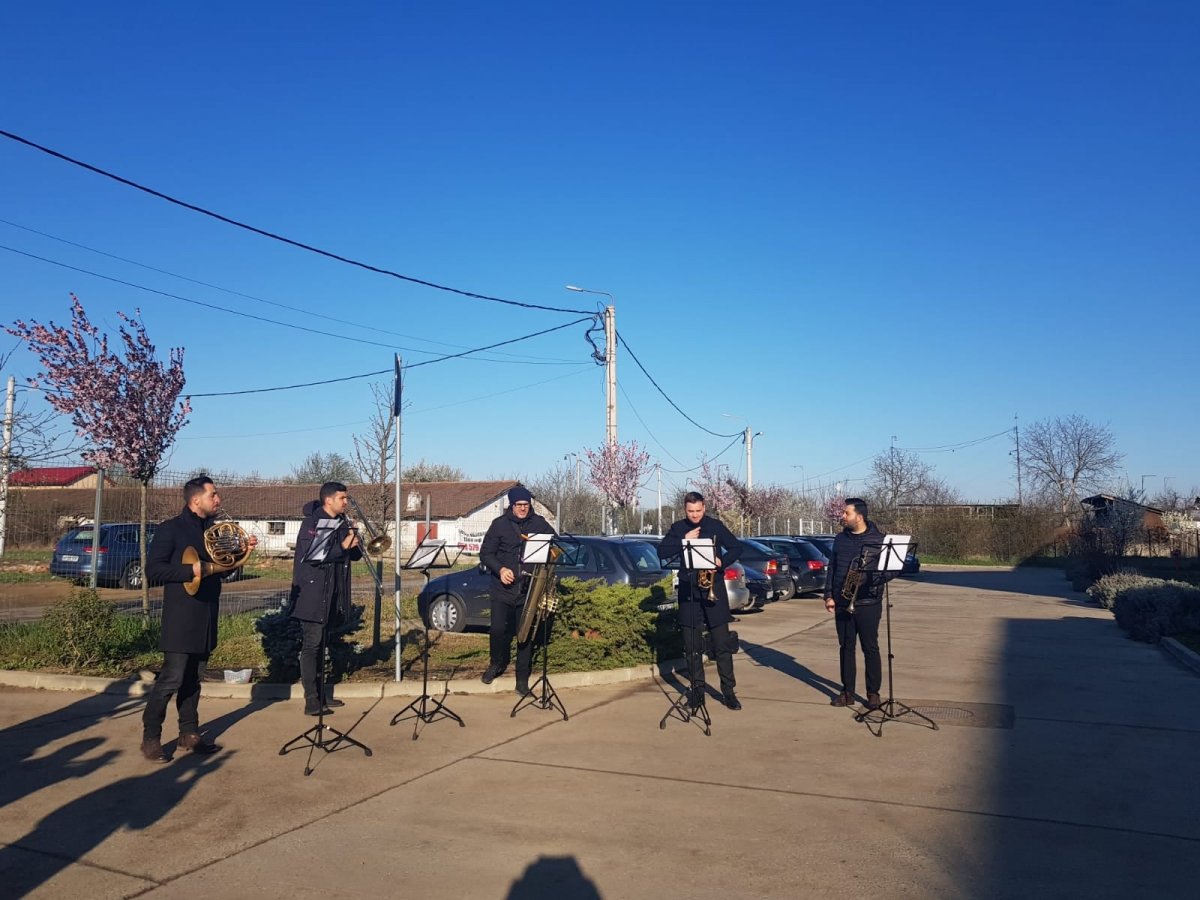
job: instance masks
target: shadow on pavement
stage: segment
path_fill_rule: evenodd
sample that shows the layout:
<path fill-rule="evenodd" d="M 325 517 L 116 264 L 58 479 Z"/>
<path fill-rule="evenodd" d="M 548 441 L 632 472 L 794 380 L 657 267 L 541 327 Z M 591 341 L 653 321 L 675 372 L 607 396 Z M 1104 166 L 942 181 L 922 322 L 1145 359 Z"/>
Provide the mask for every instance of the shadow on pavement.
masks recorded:
<path fill-rule="evenodd" d="M 571 856 L 559 857 L 542 856 L 528 866 L 522 875 L 511 887 L 506 895 L 505 900 L 593 900 L 602 900 L 602 896 L 594 883 L 582 872 L 575 857 Z"/>
<path fill-rule="evenodd" d="M 840 693 L 841 685 L 839 681 L 832 680 L 816 673 L 798 661 L 795 657 L 767 646 L 752 643 L 742 638 L 741 645 L 746 654 L 756 663 L 796 679 L 831 700 Z M 831 657 L 835 666 L 837 657 L 837 643 L 831 645 Z"/>
<path fill-rule="evenodd" d="M 1084 605 L 1092 605 L 1083 594 L 1074 591 L 1060 569 L 1033 567 L 1018 567 L 1014 569 L 976 569 L 942 570 L 924 569 L 915 583 L 996 591 L 1004 593 L 1051 597 Z M 912 583 L 907 579 L 892 582 L 894 588 L 903 588 L 905 584 Z"/>

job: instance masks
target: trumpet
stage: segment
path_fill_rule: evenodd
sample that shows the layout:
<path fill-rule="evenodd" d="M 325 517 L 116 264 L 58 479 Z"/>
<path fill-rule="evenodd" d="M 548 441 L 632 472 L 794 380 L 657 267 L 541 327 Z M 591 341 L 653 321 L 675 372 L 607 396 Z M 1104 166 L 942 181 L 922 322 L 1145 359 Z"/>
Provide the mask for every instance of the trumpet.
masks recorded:
<path fill-rule="evenodd" d="M 371 524 L 352 495 L 348 495 L 347 499 L 368 535 L 368 539 L 363 548 L 368 557 L 378 556 L 392 547 L 392 539 L 385 534 L 377 532 Z"/>
<path fill-rule="evenodd" d="M 855 600 L 865 576 L 864 563 L 861 555 L 852 560 L 844 582 L 841 593 L 842 599 L 847 601 L 846 611 L 852 615 L 855 611 Z"/>

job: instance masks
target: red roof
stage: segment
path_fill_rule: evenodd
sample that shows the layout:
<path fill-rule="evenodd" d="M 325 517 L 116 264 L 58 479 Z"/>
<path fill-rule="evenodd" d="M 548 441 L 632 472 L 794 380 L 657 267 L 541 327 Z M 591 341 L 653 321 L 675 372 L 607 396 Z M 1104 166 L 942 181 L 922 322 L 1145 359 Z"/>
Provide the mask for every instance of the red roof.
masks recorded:
<path fill-rule="evenodd" d="M 88 466 L 74 466 L 72 467 L 54 467 L 34 468 L 16 471 L 10 474 L 9 484 L 16 487 L 47 486 L 66 487 L 85 477 L 94 474 L 96 470 Z"/>

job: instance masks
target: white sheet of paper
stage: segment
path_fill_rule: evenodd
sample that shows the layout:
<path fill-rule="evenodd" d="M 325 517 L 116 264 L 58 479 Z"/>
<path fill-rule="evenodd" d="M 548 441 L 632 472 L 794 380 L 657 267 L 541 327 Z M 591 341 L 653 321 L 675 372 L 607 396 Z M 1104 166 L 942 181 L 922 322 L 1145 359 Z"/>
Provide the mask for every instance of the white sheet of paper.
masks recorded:
<path fill-rule="evenodd" d="M 715 569 L 715 541 L 711 538 L 683 539 L 683 564 L 685 569 L 695 569 L 700 570 Z"/>
<path fill-rule="evenodd" d="M 522 549 L 522 563 L 533 564 L 548 563 L 551 543 L 554 538 L 554 534 L 533 534 L 528 536 Z"/>
<path fill-rule="evenodd" d="M 877 571 L 902 571 L 905 559 L 912 541 L 911 535 L 888 535 L 883 538 L 883 546 L 880 551 L 880 558 Z"/>
<path fill-rule="evenodd" d="M 424 568 L 434 562 L 439 553 L 446 545 L 446 541 L 442 540 L 421 543 L 415 548 L 409 561 L 405 563 L 404 568 L 415 569 Z"/>

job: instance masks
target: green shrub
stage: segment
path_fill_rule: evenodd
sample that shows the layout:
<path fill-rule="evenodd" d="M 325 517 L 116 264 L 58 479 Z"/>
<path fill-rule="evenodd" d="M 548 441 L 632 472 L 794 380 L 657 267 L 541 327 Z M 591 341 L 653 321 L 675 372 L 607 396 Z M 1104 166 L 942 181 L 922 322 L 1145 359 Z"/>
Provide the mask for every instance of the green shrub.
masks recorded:
<path fill-rule="evenodd" d="M 549 661 L 555 671 L 582 671 L 620 668 L 662 661 L 682 656 L 682 646 L 673 613 L 660 614 L 655 607 L 668 601 L 669 580 L 647 588 L 636 588 L 625 585 L 608 585 L 598 581 L 586 582 L 567 577 L 560 582 L 557 592 L 560 604 L 553 626 Z"/>
<path fill-rule="evenodd" d="M 1133 639 L 1154 643 L 1163 637 L 1185 632 L 1200 630 L 1200 589 L 1182 582 L 1148 579 L 1149 584 L 1131 587 L 1116 594 L 1112 610 L 1117 622 Z"/>
<path fill-rule="evenodd" d="M 1113 609 L 1116 598 L 1120 593 L 1135 587 L 1144 587 L 1163 582 L 1158 579 L 1149 578 L 1132 569 L 1122 569 L 1112 574 L 1104 576 L 1087 588 L 1086 593 L 1101 606 L 1106 609 Z"/>
<path fill-rule="evenodd" d="M 277 610 L 263 614 L 254 620 L 254 628 L 261 636 L 262 651 L 266 661 L 265 680 L 278 683 L 292 683 L 299 679 L 299 654 L 302 643 L 301 622 L 290 617 L 290 607 L 282 607 Z M 376 661 L 369 649 L 352 641 L 353 636 L 363 625 L 363 607 L 352 603 L 346 622 L 329 627 L 327 635 L 327 643 L 334 679 Z M 380 650 L 385 653 L 391 653 L 386 643 Z"/>

